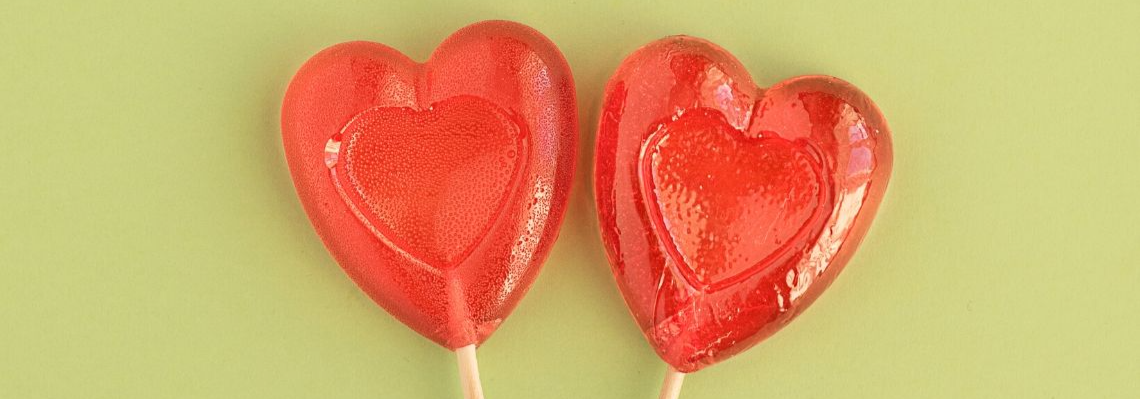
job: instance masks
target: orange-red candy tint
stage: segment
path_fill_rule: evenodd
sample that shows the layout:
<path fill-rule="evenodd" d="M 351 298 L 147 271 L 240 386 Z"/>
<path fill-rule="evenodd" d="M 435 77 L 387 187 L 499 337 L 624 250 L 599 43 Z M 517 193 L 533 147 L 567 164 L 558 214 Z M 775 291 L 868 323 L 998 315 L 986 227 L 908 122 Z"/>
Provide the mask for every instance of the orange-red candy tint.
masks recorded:
<path fill-rule="evenodd" d="M 595 188 L 602 235 L 618 285 L 639 326 L 661 357 L 680 372 L 692 372 L 735 355 L 776 332 L 812 303 L 841 271 L 867 231 L 886 188 L 892 165 L 891 137 L 883 116 L 869 98 L 855 87 L 831 76 L 805 76 L 786 80 L 766 89 L 757 87 L 733 55 L 707 41 L 681 36 L 662 39 L 637 50 L 622 63 L 607 85 L 599 123 L 595 161 Z"/>
<path fill-rule="evenodd" d="M 444 41 L 425 63 L 417 63 L 382 43 L 352 42 L 332 46 L 311 58 L 296 74 L 286 94 L 282 114 L 283 142 L 296 189 L 316 231 L 343 269 L 370 297 L 404 323 L 443 346 L 453 349 L 483 342 L 509 314 L 534 280 L 556 237 L 566 205 L 574 166 L 577 135 L 577 112 L 571 72 L 559 50 L 540 33 L 517 23 L 490 21 L 467 26 Z"/>

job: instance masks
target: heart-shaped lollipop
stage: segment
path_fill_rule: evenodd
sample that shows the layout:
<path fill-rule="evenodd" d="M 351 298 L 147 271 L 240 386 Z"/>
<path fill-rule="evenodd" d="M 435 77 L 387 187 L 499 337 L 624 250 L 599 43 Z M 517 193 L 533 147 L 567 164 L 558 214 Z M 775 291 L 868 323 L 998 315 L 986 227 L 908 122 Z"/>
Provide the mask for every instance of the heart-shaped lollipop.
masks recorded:
<path fill-rule="evenodd" d="M 656 351 L 672 368 L 665 390 L 679 389 L 680 376 L 733 356 L 779 330 L 815 300 L 848 262 L 870 225 L 889 180 L 892 158 L 889 129 L 876 106 L 857 88 L 834 77 L 808 76 L 793 78 L 766 89 L 757 87 L 739 62 L 725 50 L 700 39 L 680 36 L 662 39 L 637 50 L 625 60 L 607 84 L 598 132 L 595 171 L 595 189 L 602 234 L 616 280 L 634 317 Z"/>
<path fill-rule="evenodd" d="M 577 114 L 572 73 L 558 49 L 540 33 L 517 23 L 490 20 L 463 28 L 444 41 L 422 65 L 381 43 L 351 42 L 333 46 L 312 57 L 296 74 L 286 94 L 282 114 L 283 144 L 296 189 L 316 231 L 343 269 L 372 299 L 417 332 L 473 361 L 474 346 L 483 342 L 509 314 L 534 280 L 557 234 L 565 208 L 574 167 L 577 135 Z"/>

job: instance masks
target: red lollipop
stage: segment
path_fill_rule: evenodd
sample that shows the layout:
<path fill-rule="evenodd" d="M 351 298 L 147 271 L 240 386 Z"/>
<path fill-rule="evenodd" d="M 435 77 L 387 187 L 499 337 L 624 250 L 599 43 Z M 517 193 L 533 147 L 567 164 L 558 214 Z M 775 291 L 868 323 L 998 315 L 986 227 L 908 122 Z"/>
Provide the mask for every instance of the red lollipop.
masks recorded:
<path fill-rule="evenodd" d="M 350 42 L 332 46 L 315 55 L 297 72 L 286 93 L 282 113 L 283 144 L 296 189 L 318 235 L 347 274 L 377 303 L 418 333 L 459 354 L 465 394 L 481 398 L 473 348 L 483 342 L 511 312 L 535 278 L 557 235 L 567 200 L 575 159 L 578 117 L 570 68 L 557 48 L 540 33 L 521 24 L 491 20 L 462 28 L 443 42 L 425 63 L 417 63 L 395 50 L 375 42 Z"/>
<path fill-rule="evenodd" d="M 595 188 L 602 235 L 618 285 L 639 326 L 662 359 L 672 366 L 661 397 L 676 397 L 682 376 L 740 353 L 779 330 L 812 303 L 834 279 L 853 254 L 870 225 L 889 181 L 892 159 L 890 135 L 883 116 L 866 95 L 848 83 L 828 76 L 804 76 L 786 80 L 766 89 L 756 87 L 743 66 L 728 52 L 702 39 L 680 36 L 655 41 L 631 54 L 608 81 L 598 130 L 595 171 Z"/>

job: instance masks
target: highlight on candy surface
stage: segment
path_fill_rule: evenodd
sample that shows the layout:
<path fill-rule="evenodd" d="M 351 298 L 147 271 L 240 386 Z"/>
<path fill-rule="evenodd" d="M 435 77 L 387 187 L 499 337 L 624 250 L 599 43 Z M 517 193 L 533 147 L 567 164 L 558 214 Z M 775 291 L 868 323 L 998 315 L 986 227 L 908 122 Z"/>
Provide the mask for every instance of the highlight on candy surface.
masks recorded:
<path fill-rule="evenodd" d="M 888 183 L 892 162 L 890 132 L 878 108 L 856 87 L 830 76 L 804 76 L 786 80 L 766 89 L 757 87 L 741 64 L 731 54 L 708 41 L 678 35 L 650 43 L 628 56 L 608 82 L 600 118 L 595 159 L 595 188 L 602 236 L 617 283 L 640 328 L 660 356 L 676 370 L 687 374 L 735 355 L 776 332 L 812 303 L 844 267 L 868 229 Z M 674 375 L 672 387 L 679 390 L 680 379 Z"/>
<path fill-rule="evenodd" d="M 519 23 L 489 20 L 463 28 L 445 40 L 424 63 L 417 63 L 383 43 L 349 42 L 327 48 L 307 61 L 291 82 L 282 109 L 282 127 L 285 152 L 298 194 L 313 226 L 334 258 L 361 289 L 398 319 L 426 337 L 452 350 L 481 344 L 511 312 L 535 278 L 558 233 L 568 197 L 577 146 L 577 110 L 571 71 L 557 48 L 540 33 Z M 474 351 L 460 351 L 473 363 Z"/>

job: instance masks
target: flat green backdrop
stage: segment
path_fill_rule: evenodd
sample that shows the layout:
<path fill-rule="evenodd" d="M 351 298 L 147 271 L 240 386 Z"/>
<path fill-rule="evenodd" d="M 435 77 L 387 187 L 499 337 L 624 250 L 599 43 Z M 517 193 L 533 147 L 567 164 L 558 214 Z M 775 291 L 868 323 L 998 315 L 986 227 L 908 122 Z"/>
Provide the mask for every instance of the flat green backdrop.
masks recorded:
<path fill-rule="evenodd" d="M 865 1 L 855 5 L 808 1 L 571 2 L 563 4 L 515 1 L 450 4 L 427 1 L 285 1 L 57 2 L 6 0 L 0 6 L 0 398 L 459 398 L 454 356 L 402 326 L 363 296 L 341 272 L 312 231 L 292 188 L 279 140 L 279 107 L 287 82 L 304 60 L 325 46 L 348 40 L 379 40 L 422 60 L 449 32 L 481 19 L 511 19 L 534 26 L 558 44 L 574 69 L 581 112 L 581 158 L 566 222 L 545 269 L 522 304 L 479 352 L 487 398 L 654 398 L 665 369 L 635 327 L 612 280 L 598 234 L 589 180 L 595 124 L 604 81 L 628 52 L 652 40 L 678 32 L 708 38 L 735 53 L 764 85 L 799 74 L 826 73 L 858 84 L 879 104 L 893 127 L 897 162 L 887 198 L 867 239 L 838 282 L 797 322 L 745 354 L 688 377 L 682 398 L 1131 398 L 1140 392 L 1140 110 L 1140 7 L 1133 1 L 1035 3 L 993 0 L 958 2 Z"/>

